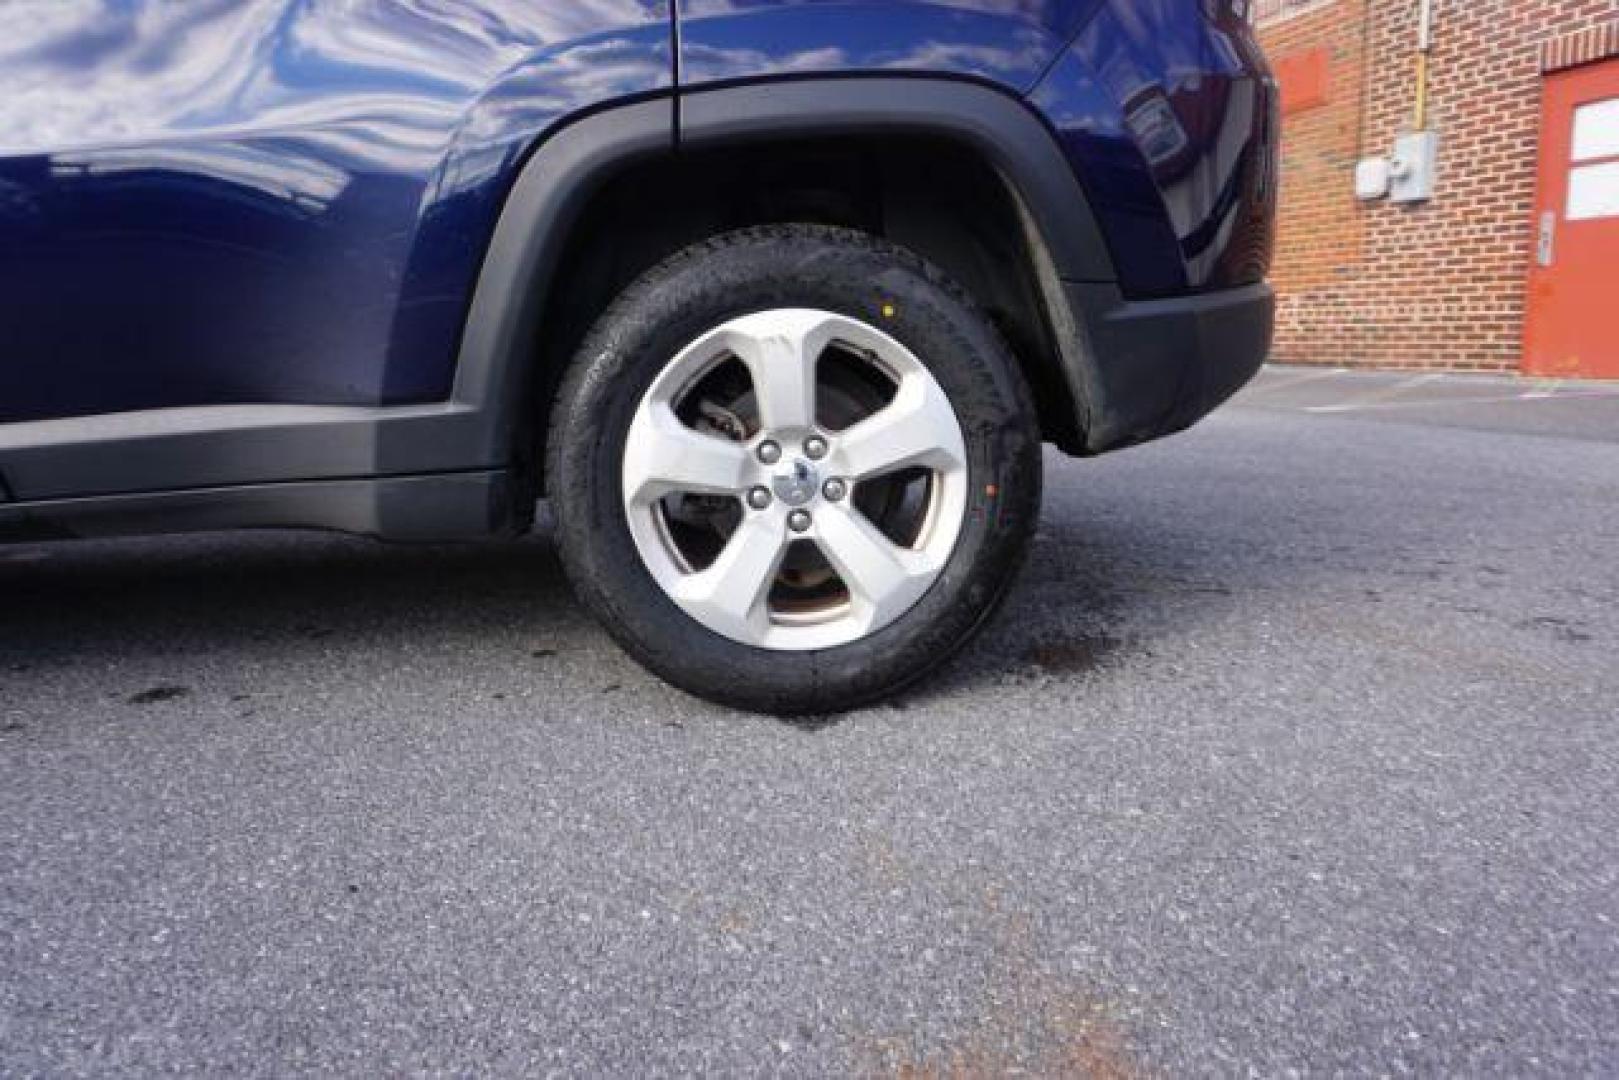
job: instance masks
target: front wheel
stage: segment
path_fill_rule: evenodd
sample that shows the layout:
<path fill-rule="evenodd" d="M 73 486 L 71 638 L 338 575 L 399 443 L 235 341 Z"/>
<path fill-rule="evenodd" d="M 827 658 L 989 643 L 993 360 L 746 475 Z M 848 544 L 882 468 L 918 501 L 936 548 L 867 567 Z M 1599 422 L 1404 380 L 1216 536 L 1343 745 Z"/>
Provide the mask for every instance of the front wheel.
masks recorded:
<path fill-rule="evenodd" d="M 859 233 L 809 226 L 777 226 L 729 234 L 687 249 L 633 284 L 598 322 L 574 360 L 560 393 L 550 430 L 548 489 L 555 507 L 561 556 L 579 595 L 626 650 L 665 679 L 697 695 L 729 705 L 785 715 L 834 711 L 870 701 L 914 681 L 952 654 L 989 615 L 1013 578 L 1038 512 L 1041 456 L 1027 389 L 1000 335 L 957 286 L 912 254 Z"/>

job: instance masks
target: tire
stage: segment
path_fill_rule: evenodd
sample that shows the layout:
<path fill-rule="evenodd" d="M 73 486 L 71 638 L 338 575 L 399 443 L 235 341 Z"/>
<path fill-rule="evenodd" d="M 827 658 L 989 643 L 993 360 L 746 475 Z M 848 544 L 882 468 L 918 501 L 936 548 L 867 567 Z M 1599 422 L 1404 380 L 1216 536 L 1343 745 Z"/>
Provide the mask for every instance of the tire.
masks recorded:
<path fill-rule="evenodd" d="M 890 695 L 936 668 L 966 643 L 1002 600 L 1025 553 L 1039 510 L 1042 458 L 1029 390 L 1004 340 L 960 287 L 914 254 L 862 233 L 811 225 L 780 225 L 724 234 L 675 255 L 636 281 L 601 316 L 571 362 L 553 407 L 546 459 L 561 559 L 579 597 L 619 644 L 650 670 L 690 693 L 727 706 L 785 716 L 834 713 Z M 758 371 L 776 380 L 793 348 L 808 357 L 814 393 L 793 397 L 805 384 L 761 391 Z M 822 418 L 835 407 L 856 420 L 816 444 Z M 726 586 L 754 581 L 772 542 L 783 546 L 759 588 Z M 858 471 L 895 453 L 903 469 Z M 764 463 L 772 433 L 782 433 L 778 462 Z M 734 492 L 709 481 L 744 470 Z M 788 546 L 806 520 L 810 546 Z M 846 466 L 851 476 L 840 490 L 834 472 Z M 896 546 L 884 552 L 873 531 Z"/>

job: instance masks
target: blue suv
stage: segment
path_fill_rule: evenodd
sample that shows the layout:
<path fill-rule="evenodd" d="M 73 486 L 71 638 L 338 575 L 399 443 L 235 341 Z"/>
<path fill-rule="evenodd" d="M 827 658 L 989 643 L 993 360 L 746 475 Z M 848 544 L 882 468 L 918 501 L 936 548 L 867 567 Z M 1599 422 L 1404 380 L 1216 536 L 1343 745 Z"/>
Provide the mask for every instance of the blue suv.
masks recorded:
<path fill-rule="evenodd" d="M 1246 382 L 1268 351 L 1277 120 L 1274 88 L 1240 0 L 13 0 L 0 7 L 0 539 L 25 540 L 237 527 L 319 526 L 403 541 L 466 538 L 523 531 L 548 499 L 564 564 L 581 598 L 627 651 L 673 683 L 712 700 L 777 713 L 825 712 L 870 700 L 918 678 L 963 644 L 1007 591 L 1039 513 L 1042 442 L 1086 456 L 1184 429 Z"/>

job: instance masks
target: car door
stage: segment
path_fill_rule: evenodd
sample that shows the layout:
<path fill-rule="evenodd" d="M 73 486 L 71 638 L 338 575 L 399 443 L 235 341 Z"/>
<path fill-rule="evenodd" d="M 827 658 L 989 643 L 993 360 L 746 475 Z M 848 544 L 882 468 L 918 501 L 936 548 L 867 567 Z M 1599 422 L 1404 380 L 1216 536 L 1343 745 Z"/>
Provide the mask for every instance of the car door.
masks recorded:
<path fill-rule="evenodd" d="M 601 0 L 588 4 L 507 0 L 11 0 L 0 6 L 0 470 L 17 498 L 168 487 L 161 461 L 140 469 L 142 432 L 273 423 L 244 407 L 380 409 L 444 401 L 451 393 L 462 320 L 503 196 L 525 151 L 570 115 L 608 98 L 669 87 L 673 77 L 667 0 Z M 74 449 L 99 439 L 126 465 L 103 485 L 83 468 L 57 485 L 41 470 L 8 470 L 8 454 L 51 445 Z M 214 481 L 275 478 L 273 463 L 242 460 L 240 473 L 221 451 Z"/>
<path fill-rule="evenodd" d="M 1619 379 L 1619 336 L 1613 331 L 1612 310 L 1619 253 L 1619 60 L 1610 60 L 1549 75 L 1544 95 L 1534 257 L 1530 265 L 1524 370 L 1530 374 L 1548 377 Z"/>

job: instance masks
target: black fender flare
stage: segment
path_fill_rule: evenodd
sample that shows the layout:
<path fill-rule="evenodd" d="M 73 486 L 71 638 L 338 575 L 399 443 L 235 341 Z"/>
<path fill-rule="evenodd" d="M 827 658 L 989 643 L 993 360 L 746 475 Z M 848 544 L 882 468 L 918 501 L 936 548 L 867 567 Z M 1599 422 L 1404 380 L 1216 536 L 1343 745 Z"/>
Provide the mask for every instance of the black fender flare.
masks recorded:
<path fill-rule="evenodd" d="M 1003 89 L 967 78 L 906 75 L 847 75 L 754 81 L 679 91 L 678 97 L 618 106 L 584 117 L 543 140 L 523 166 L 501 213 L 475 291 L 458 360 L 455 396 L 488 410 L 481 457 L 488 462 L 520 451 L 515 440 L 535 373 L 533 351 L 570 231 L 595 191 L 617 172 L 664 152 L 715 148 L 791 139 L 898 133 L 936 136 L 973 149 L 998 172 L 1018 206 L 1062 372 L 1084 428 L 1097 394 L 1082 327 L 1069 305 L 1068 284 L 1117 282 L 1115 268 L 1090 204 L 1052 129 L 1022 99 Z M 564 363 L 566 358 L 541 358 L 542 363 Z"/>
<path fill-rule="evenodd" d="M 980 82 L 958 78 L 906 76 L 850 76 L 772 81 L 682 92 L 677 136 L 681 147 L 702 148 L 768 139 L 894 133 L 935 135 L 974 149 L 996 169 L 1029 214 L 1059 278 L 1077 282 L 1114 282 L 1117 278 L 1108 250 L 1088 200 L 1053 132 L 1025 102 L 1007 91 Z"/>

